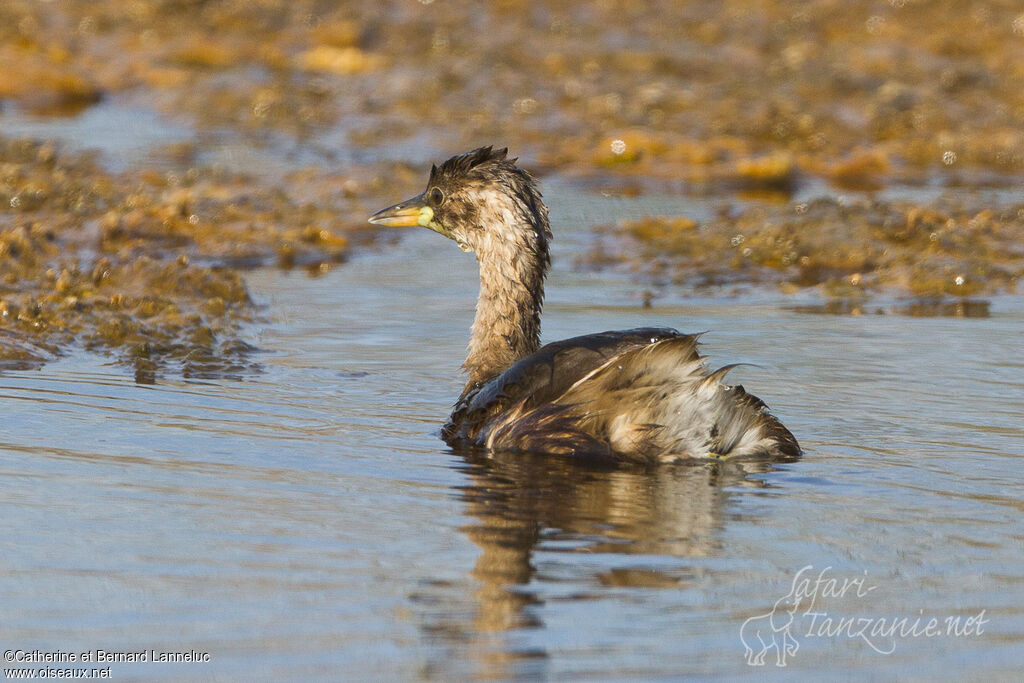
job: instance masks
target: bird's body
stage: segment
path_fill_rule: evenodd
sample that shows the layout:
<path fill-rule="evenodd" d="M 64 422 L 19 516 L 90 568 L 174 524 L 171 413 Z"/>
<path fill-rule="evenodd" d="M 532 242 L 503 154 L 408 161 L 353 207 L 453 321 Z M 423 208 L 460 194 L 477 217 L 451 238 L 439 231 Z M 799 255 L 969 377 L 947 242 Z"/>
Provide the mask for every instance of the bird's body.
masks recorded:
<path fill-rule="evenodd" d="M 711 372 L 697 351 L 697 337 L 669 329 L 647 328 L 593 334 L 540 346 L 540 315 L 550 236 L 547 213 L 533 177 L 505 157 L 507 152 L 483 148 L 455 157 L 432 169 L 428 189 L 421 195 L 374 214 L 373 221 L 385 225 L 422 225 L 455 240 L 464 251 L 474 251 L 480 266 L 481 288 L 466 361 L 467 384 L 441 434 L 452 447 L 466 446 L 647 462 L 755 455 L 795 457 L 801 452 L 795 439 L 758 398 L 721 381 L 730 367 Z"/>

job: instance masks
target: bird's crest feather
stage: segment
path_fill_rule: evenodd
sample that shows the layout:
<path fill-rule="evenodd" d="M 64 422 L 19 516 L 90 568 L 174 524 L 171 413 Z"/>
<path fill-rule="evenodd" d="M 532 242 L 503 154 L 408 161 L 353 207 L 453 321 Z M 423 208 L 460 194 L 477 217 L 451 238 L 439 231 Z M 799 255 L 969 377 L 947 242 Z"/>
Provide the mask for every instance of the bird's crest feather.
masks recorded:
<path fill-rule="evenodd" d="M 466 176 L 479 167 L 499 162 L 505 161 L 508 151 L 507 147 L 495 151 L 492 146 L 485 146 L 453 157 L 442 163 L 440 167 L 432 166 L 430 177 L 431 183 L 442 177 L 456 178 Z"/>

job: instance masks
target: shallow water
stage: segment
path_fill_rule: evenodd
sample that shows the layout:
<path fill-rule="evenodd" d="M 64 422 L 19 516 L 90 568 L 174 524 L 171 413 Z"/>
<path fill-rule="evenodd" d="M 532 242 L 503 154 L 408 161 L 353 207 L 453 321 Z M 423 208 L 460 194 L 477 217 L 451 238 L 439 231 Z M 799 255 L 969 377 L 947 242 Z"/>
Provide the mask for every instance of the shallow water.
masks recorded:
<path fill-rule="evenodd" d="M 986 318 L 807 315 L 788 298 L 664 298 L 642 309 L 640 288 L 619 273 L 574 273 L 571 262 L 587 242 L 586 225 L 667 206 L 581 195 L 553 182 L 547 192 L 558 242 L 545 313 L 545 339 L 655 323 L 701 332 L 712 363 L 751 362 L 732 376 L 769 403 L 808 451 L 800 462 L 773 466 L 728 464 L 641 472 L 600 470 L 549 458 L 470 462 L 444 448 L 437 431 L 460 388 L 459 372 L 476 289 L 475 262 L 432 233 L 416 230 L 319 278 L 278 270 L 255 270 L 247 279 L 271 323 L 253 332 L 264 371 L 237 381 L 163 379 L 153 386 L 134 385 L 129 372 L 96 356 L 75 354 L 34 371 L 0 374 L 4 424 L 0 441 L 0 546 L 2 559 L 0 642 L 14 650 L 208 651 L 209 663 L 111 664 L 113 678 L 440 678 L 538 676 L 612 679 L 774 673 L 810 677 L 1012 678 L 1024 664 L 1024 474 L 1024 365 L 1019 354 L 1024 308 L 1016 298 L 993 299 Z M 780 670 L 773 649 L 763 669 L 748 666 L 742 640 L 791 590 L 798 576 L 855 582 L 842 596 L 805 581 L 790 622 L 783 599 L 775 623 L 799 644 Z M 823 619 L 862 618 L 872 628 L 890 619 L 969 618 L 983 612 L 980 633 L 861 638 L 821 632 Z M 677 200 L 692 215 L 703 210 L 693 199 Z"/>
<path fill-rule="evenodd" d="M 0 132 L 7 136 L 56 141 L 69 150 L 96 152 L 104 167 L 116 171 L 153 166 L 164 168 L 201 166 L 220 168 L 254 177 L 276 179 L 298 168 L 309 165 L 339 165 L 377 162 L 383 160 L 424 163 L 444 152 L 436 145 L 415 137 L 398 146 L 364 148 L 349 144 L 346 139 L 353 126 L 367 124 L 361 117 L 348 117 L 331 128 L 319 132 L 315 139 L 298 141 L 291 136 L 267 131 L 249 134 L 222 127 L 213 129 L 196 125 L 183 117 L 175 118 L 156 111 L 143 95 L 120 94 L 108 97 L 99 103 L 72 115 L 59 117 L 27 111 L 12 102 L 0 109 Z"/>

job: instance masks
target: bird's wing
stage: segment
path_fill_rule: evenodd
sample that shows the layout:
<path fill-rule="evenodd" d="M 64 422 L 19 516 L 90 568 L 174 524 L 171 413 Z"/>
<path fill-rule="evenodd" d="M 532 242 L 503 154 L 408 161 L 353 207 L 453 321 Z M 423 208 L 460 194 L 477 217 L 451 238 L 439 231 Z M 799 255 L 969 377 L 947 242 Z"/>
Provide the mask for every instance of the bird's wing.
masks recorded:
<path fill-rule="evenodd" d="M 794 437 L 768 412 L 765 404 L 739 387 L 721 382 L 731 365 L 711 372 L 697 350 L 697 337 L 668 330 L 645 329 L 592 335 L 553 344 L 526 358 L 467 398 L 467 412 L 453 414 L 452 423 L 462 419 L 461 437 L 466 441 L 497 450 L 506 449 L 636 460 L 643 462 L 744 455 L 798 456 L 800 452 Z"/>
<path fill-rule="evenodd" d="M 442 433 L 448 443 L 478 441 L 481 429 L 492 422 L 494 418 L 516 407 L 517 412 L 528 412 L 552 403 L 580 380 L 615 357 L 627 352 L 645 347 L 662 340 L 676 338 L 697 339 L 668 328 L 637 328 L 632 330 L 603 332 L 568 339 L 545 345 L 536 352 L 520 360 L 504 372 L 488 381 L 478 388 L 470 390 L 461 397 Z"/>

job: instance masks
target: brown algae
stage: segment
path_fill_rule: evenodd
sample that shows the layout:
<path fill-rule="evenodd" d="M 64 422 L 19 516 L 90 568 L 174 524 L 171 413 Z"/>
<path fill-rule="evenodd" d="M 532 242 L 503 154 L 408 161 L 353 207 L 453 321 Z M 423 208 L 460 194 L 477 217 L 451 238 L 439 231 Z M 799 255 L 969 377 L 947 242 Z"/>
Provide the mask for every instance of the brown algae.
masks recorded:
<path fill-rule="evenodd" d="M 150 379 L 163 363 L 179 363 L 186 373 L 237 369 L 251 364 L 242 331 L 258 315 L 237 270 L 269 263 L 323 273 L 371 234 L 361 223 L 378 196 L 402 195 L 419 180 L 402 164 L 346 162 L 344 174 L 289 165 L 285 177 L 272 182 L 195 165 L 205 139 L 226 132 L 256 146 L 280 138 L 319 149 L 328 161 L 337 146 L 356 159 L 360 150 L 404 149 L 437 157 L 483 144 L 509 145 L 532 168 L 640 193 L 650 188 L 770 199 L 698 224 L 684 217 L 635 221 L 619 226 L 626 253 L 593 251 L 594 264 L 631 263 L 663 280 L 692 284 L 765 283 L 854 300 L 885 290 L 925 299 L 962 299 L 1015 289 L 1021 275 L 1021 207 L 986 206 L 977 189 L 1020 186 L 1024 171 L 1024 17 L 1012 2 L 965 8 L 951 0 L 930 2 L 682 3 L 671 4 L 536 2 L 374 4 L 227 0 L 194 3 L 151 0 L 45 3 L 10 0 L 0 6 L 0 110 L 69 116 L 106 99 L 159 110 L 196 130 L 196 140 L 166 148 L 166 163 L 113 174 L 87 155 L 69 153 L 52 144 L 0 138 L 0 365 L 38 364 L 77 343 L 112 353 Z M 923 183 L 958 189 L 960 199 L 921 203 L 870 200 L 870 192 Z M 855 200 L 789 201 L 794 192 L 819 179 L 844 191 L 868 193 Z"/>
<path fill-rule="evenodd" d="M 497 140 L 546 165 L 578 173 L 617 173 L 702 182 L 786 184 L 795 172 L 823 175 L 844 186 L 875 186 L 896 180 L 977 170 L 1024 174 L 1024 16 L 1014 3 L 994 3 L 967 10 L 951 0 L 935 2 L 784 2 L 638 4 L 612 0 L 582 8 L 574 2 L 409 3 L 398 9 L 388 4 L 222 0 L 210 3 L 149 0 L 54 3 L 12 0 L 0 6 L 0 96 L 39 110 L 82 107 L 113 93 L 132 94 L 170 114 L 191 117 L 196 127 L 219 126 L 312 135 L 322 126 L 340 126 L 354 143 L 399 145 L 404 139 L 428 137 L 447 152 Z"/>
<path fill-rule="evenodd" d="M 307 266 L 317 274 L 346 257 L 350 236 L 360 240 L 362 209 L 321 199 L 301 204 L 279 190 L 266 190 L 242 177 L 197 170 L 171 177 L 144 171 L 113 175 L 98 167 L 88 155 L 64 154 L 49 144 L 0 138 L 0 321 L 0 365 L 22 367 L 43 362 L 75 343 L 108 353 L 135 366 L 141 378 L 150 377 L 165 363 L 177 363 L 185 375 L 242 371 L 249 366 L 250 347 L 241 342 L 243 328 L 258 316 L 237 268 L 270 264 Z M 316 183 L 307 183 L 306 191 L 316 193 Z"/>
<path fill-rule="evenodd" d="M 652 217 L 624 222 L 606 230 L 632 240 L 636 247 L 605 249 L 594 258 L 603 265 L 631 262 L 639 250 L 639 269 L 688 286 L 715 285 L 739 282 L 774 284 L 786 291 L 815 286 L 826 297 L 855 297 L 882 292 L 921 298 L 964 297 L 1014 291 L 1024 273 L 1024 204 L 997 209 L 978 209 L 952 199 L 937 202 L 932 209 L 898 201 L 818 199 L 809 203 L 753 206 L 735 215 L 725 212 L 701 225 L 687 218 Z"/>

